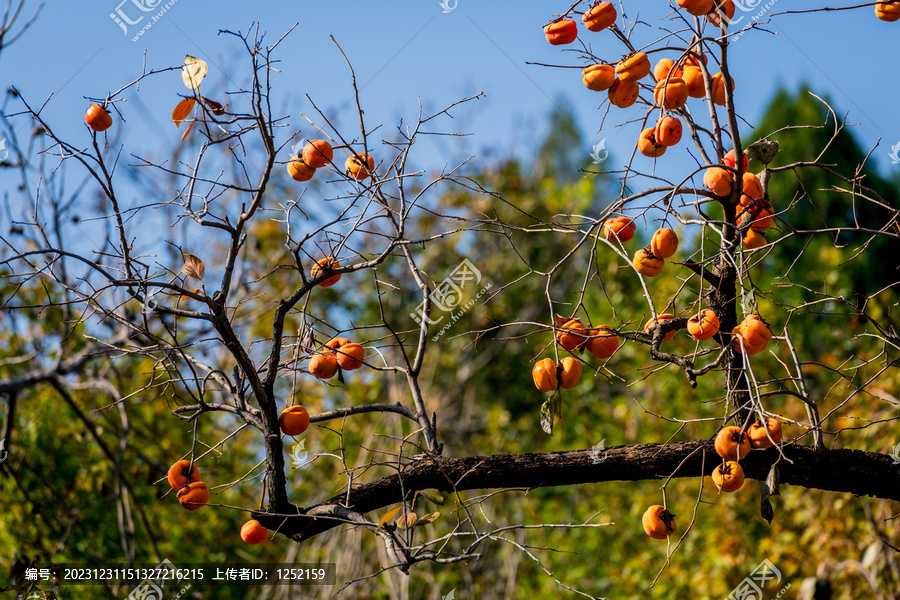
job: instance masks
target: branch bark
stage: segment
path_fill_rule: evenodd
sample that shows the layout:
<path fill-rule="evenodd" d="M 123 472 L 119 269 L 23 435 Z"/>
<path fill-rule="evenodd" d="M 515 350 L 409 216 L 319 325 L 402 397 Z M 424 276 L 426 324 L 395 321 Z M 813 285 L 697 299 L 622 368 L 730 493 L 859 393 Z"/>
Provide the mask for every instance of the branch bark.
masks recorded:
<path fill-rule="evenodd" d="M 395 504 L 416 491 L 435 489 L 446 492 L 480 489 L 530 488 L 616 481 L 633 481 L 674 477 L 697 477 L 710 474 L 719 461 L 708 439 L 669 444 L 642 444 L 609 448 L 604 462 L 593 464 L 593 449 L 549 453 L 478 456 L 455 458 L 426 456 L 407 465 L 403 472 L 355 487 L 349 493 L 350 505 L 346 504 L 347 494 L 343 493 L 315 506 L 299 510 L 300 516 L 274 515 L 256 511 L 253 515 L 260 523 L 297 541 L 306 540 L 342 524 L 341 512 L 346 509 L 363 514 Z M 779 463 L 782 484 L 900 501 L 900 487 L 896 482 L 896 467 L 889 455 L 843 449 L 818 451 L 812 447 L 788 445 L 783 448 L 785 459 Z M 741 461 L 746 477 L 764 481 L 772 464 L 778 460 L 778 449 L 755 451 Z"/>

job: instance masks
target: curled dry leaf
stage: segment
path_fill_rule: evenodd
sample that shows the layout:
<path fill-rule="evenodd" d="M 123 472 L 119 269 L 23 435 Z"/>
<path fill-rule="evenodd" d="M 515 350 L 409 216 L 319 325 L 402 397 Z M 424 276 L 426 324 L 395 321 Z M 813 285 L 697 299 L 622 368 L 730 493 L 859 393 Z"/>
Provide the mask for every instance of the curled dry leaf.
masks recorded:
<path fill-rule="evenodd" d="M 185 86 L 196 91 L 199 90 L 200 84 L 207 74 L 208 68 L 206 62 L 190 55 L 186 55 L 181 74 Z"/>
<path fill-rule="evenodd" d="M 437 520 L 440 516 L 440 512 L 434 512 L 424 516 L 419 519 L 413 526 L 420 526 L 432 523 Z M 414 514 L 413 512 L 409 514 Z"/>
<path fill-rule="evenodd" d="M 413 512 L 409 512 L 397 518 L 395 523 L 399 529 L 408 529 L 413 527 L 417 524 L 418 520 L 417 515 Z"/>
<path fill-rule="evenodd" d="M 205 97 L 201 96 L 201 100 L 206 103 L 210 110 L 214 115 L 219 116 L 225 114 L 225 110 L 222 104 L 218 102 Z"/>
<path fill-rule="evenodd" d="M 176 127 L 180 127 L 180 125 L 190 114 L 194 107 L 196 102 L 195 98 L 191 97 L 182 100 L 178 103 L 172 113 L 172 121 L 175 123 Z"/>
<path fill-rule="evenodd" d="M 205 266 L 202 260 L 191 254 L 185 254 L 184 256 L 185 262 L 181 269 L 181 273 L 185 275 L 202 281 L 205 270 Z"/>
<path fill-rule="evenodd" d="M 540 423 L 541 427 L 547 434 L 552 435 L 553 427 L 553 414 L 552 397 L 542 404 L 540 412 Z"/>

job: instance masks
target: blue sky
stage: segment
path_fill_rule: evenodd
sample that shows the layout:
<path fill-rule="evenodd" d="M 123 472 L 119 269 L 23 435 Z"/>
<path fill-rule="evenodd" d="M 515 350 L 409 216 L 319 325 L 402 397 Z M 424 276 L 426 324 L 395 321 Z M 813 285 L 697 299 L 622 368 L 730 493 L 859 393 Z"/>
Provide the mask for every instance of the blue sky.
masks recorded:
<path fill-rule="evenodd" d="M 455 111 L 444 127 L 472 133 L 472 137 L 424 143 L 417 160 L 431 169 L 465 156 L 512 153 L 528 158 L 545 132 L 545 117 L 558 101 L 571 108 L 589 144 L 605 138 L 616 169 L 631 152 L 639 125 L 613 126 L 642 115 L 644 109 L 615 110 L 599 133 L 602 112 L 596 109 L 606 97 L 582 87 L 579 70 L 527 65 L 526 61 L 584 66 L 575 54 L 547 44 L 540 28 L 570 2 L 482 2 L 459 0 L 454 10 L 445 14 L 437 0 L 378 2 L 253 2 L 178 0 L 134 43 L 131 38 L 149 18 L 123 32 L 109 15 L 119 8 L 133 20 L 143 14 L 131 2 L 166 5 L 158 0 L 96 0 L 90 3 L 60 2 L 47 4 L 33 29 L 0 57 L 0 77 L 5 85 L 15 84 L 34 107 L 51 97 L 44 110 L 45 118 L 63 138 L 87 146 L 89 137 L 83 123 L 85 96 L 102 97 L 138 76 L 145 60 L 149 69 L 180 65 L 186 53 L 208 61 L 210 90 L 233 90 L 246 83 L 246 60 L 236 38 L 217 34 L 221 28 L 245 32 L 257 22 L 271 43 L 296 23 L 300 23 L 275 54 L 281 61 L 275 74 L 273 100 L 276 111 L 290 116 L 284 137 L 299 131 L 298 139 L 314 134 L 300 113 L 313 114 L 306 93 L 347 129 L 356 127 L 348 70 L 328 35 L 337 38 L 356 68 L 368 124 L 384 124 L 386 130 L 415 117 L 420 97 L 426 108 L 437 109 L 466 95 L 484 92 L 487 98 Z M 900 23 L 882 23 L 868 6 L 859 10 L 776 16 L 767 32 L 751 31 L 730 47 L 739 113 L 753 125 L 776 88 L 807 82 L 816 92 L 832 98 L 840 113 L 846 112 L 867 150 L 883 138 L 873 157 L 878 170 L 888 175 L 898 169 L 887 153 L 900 138 L 896 107 L 900 84 L 884 65 L 900 34 Z M 181 132 L 168 121 L 171 109 L 185 90 L 176 71 L 150 79 L 120 107 L 128 120 L 125 155 L 158 152 L 176 145 Z M 660 21 L 671 12 L 665 3 L 630 2 L 629 21 L 638 17 L 655 27 L 636 26 L 634 38 L 638 46 L 660 38 L 658 27 L 677 28 L 675 21 Z M 594 33 L 581 29 L 580 37 L 609 62 L 619 59 L 625 50 L 609 31 Z M 737 16 L 772 15 L 810 3 L 742 1 L 753 9 Z M 684 144 L 659 161 L 658 169 L 683 168 L 691 164 Z"/>

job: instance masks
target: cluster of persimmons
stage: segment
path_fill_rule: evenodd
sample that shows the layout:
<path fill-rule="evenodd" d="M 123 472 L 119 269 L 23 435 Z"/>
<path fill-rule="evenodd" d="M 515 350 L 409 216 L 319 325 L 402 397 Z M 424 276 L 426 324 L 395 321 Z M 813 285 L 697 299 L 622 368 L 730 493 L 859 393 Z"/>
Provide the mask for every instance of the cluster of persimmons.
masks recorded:
<path fill-rule="evenodd" d="M 657 158 L 681 141 L 684 128 L 679 116 L 690 98 L 707 99 L 720 106 L 726 106 L 726 83 L 724 73 L 709 74 L 707 56 L 690 48 L 676 58 L 662 58 L 653 67 L 646 52 L 631 52 L 616 64 L 596 63 L 582 69 L 582 82 L 590 91 L 607 92 L 610 105 L 626 109 L 636 103 L 642 90 L 642 80 L 652 74 L 652 83 L 646 87 L 661 115 L 654 126 L 641 130 L 636 149 L 646 157 Z M 751 250 L 767 245 L 763 232 L 773 225 L 774 212 L 758 176 L 747 171 L 749 160 L 742 154 L 739 159 L 732 150 L 722 158 L 721 164 L 706 167 L 703 179 L 704 186 L 719 199 L 732 197 L 738 185 L 740 194 L 736 215 L 737 226 L 744 232 L 741 245 Z M 743 427 L 725 427 L 716 436 L 715 447 L 723 462 L 713 472 L 712 481 L 721 492 L 734 492 L 742 486 L 745 477 L 738 461 L 752 448 L 769 448 L 782 440 L 781 424 L 776 419 L 768 418 Z M 556 317 L 556 343 L 571 354 L 583 348 L 601 360 L 609 359 L 617 350 L 620 342 L 615 330 L 605 325 L 594 328 L 587 326 L 579 319 Z M 641 276 L 654 277 L 661 273 L 666 260 L 677 252 L 679 240 L 675 230 L 663 226 L 654 233 L 649 244 L 633 253 L 632 266 Z M 533 368 L 533 380 L 539 391 L 548 392 L 576 387 L 582 373 L 582 364 L 575 355 L 562 357 L 558 365 L 550 357 L 539 360 Z M 773 336 L 769 327 L 757 314 L 750 314 L 732 330 L 730 338 L 735 352 L 751 355 L 762 351 Z M 729 23 L 736 10 L 733 0 L 676 0 L 681 9 L 718 27 L 723 14 Z M 611 1 L 597 1 L 581 16 L 584 27 L 593 33 L 616 27 L 617 9 Z M 674 516 L 664 506 L 654 505 L 647 509 L 642 518 L 645 533 L 663 540 L 676 530 Z M 720 321 L 714 310 L 705 307 L 687 321 L 687 333 L 698 342 L 719 335 Z M 578 38 L 579 28 L 575 20 L 564 15 L 544 27 L 546 40 L 553 45 L 570 44 Z M 637 228 L 631 218 L 621 215 L 604 221 L 603 236 L 611 242 L 624 245 L 634 237 Z M 900 3 L 877 2 L 876 13 L 882 20 L 900 20 Z M 664 312 L 645 324 L 644 332 L 652 336 L 657 325 L 676 317 Z M 673 329 L 664 334 L 662 342 L 672 339 L 677 331 Z M 722 336 L 723 343 L 728 343 L 728 336 Z"/>

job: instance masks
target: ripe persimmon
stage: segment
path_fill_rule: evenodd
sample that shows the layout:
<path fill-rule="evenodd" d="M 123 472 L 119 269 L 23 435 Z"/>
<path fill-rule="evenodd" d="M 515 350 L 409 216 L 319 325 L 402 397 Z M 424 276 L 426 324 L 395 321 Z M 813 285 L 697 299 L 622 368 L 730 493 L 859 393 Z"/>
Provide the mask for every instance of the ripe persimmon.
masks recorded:
<path fill-rule="evenodd" d="M 334 257 L 330 256 L 316 262 L 316 263 L 311 270 L 311 277 L 314 278 L 318 277 L 321 273 L 338 269 L 340 264 Z M 342 274 L 338 273 L 320 281 L 318 285 L 322 287 L 330 287 L 337 283 L 341 278 Z"/>
<path fill-rule="evenodd" d="M 195 464 L 192 466 L 190 460 L 179 460 L 170 467 L 167 473 L 167 479 L 173 489 L 179 489 L 187 484 L 200 481 L 200 474 Z"/>
<path fill-rule="evenodd" d="M 333 149 L 328 141 L 321 139 L 315 139 L 308 142 L 303 149 L 302 157 L 304 162 L 311 167 L 316 168 L 321 168 L 330 164 L 333 158 Z"/>
<path fill-rule="evenodd" d="M 742 467 L 737 462 L 729 460 L 717 466 L 712 474 L 712 478 L 713 482 L 720 491 L 728 493 L 736 491 L 743 485 L 745 478 Z"/>
<path fill-rule="evenodd" d="M 208 503 L 210 495 L 206 484 L 201 481 L 197 481 L 188 484 L 177 491 L 177 498 L 180 504 L 187 510 L 197 510 Z"/>
<path fill-rule="evenodd" d="M 574 42 L 578 34 L 576 21 L 570 19 L 562 19 L 550 23 L 544 27 L 545 36 L 548 42 L 553 45 L 564 45 Z"/>
<path fill-rule="evenodd" d="M 729 426 L 721 429 L 715 439 L 715 448 L 719 456 L 727 460 L 734 461 L 738 461 L 749 453 L 751 446 L 749 437 L 745 434 L 741 434 L 741 428 L 736 426 Z"/>
<path fill-rule="evenodd" d="M 586 28 L 593 32 L 601 31 L 614 24 L 617 18 L 617 12 L 615 7 L 611 1 L 602 1 L 596 3 L 587 10 L 582 16 L 582 20 Z"/>
<path fill-rule="evenodd" d="M 553 360 L 549 358 L 545 358 L 536 362 L 533 368 L 532 374 L 535 385 L 541 392 L 546 392 L 555 391 L 559 386 L 557 375 L 557 369 Z"/>
<path fill-rule="evenodd" d="M 112 125 L 112 118 L 109 112 L 104 107 L 97 103 L 92 103 L 85 113 L 85 119 L 87 124 L 93 131 L 100 132 L 104 131 Z"/>
<path fill-rule="evenodd" d="M 284 409 L 279 416 L 278 420 L 280 428 L 285 435 L 294 436 L 300 435 L 308 429 L 310 422 L 310 416 L 307 410 L 302 406 L 296 405 Z"/>
<path fill-rule="evenodd" d="M 249 520 L 241 527 L 241 538 L 245 543 L 253 545 L 259 544 L 266 540 L 270 531 L 264 527 L 256 520 Z"/>
<path fill-rule="evenodd" d="M 677 530 L 677 526 L 675 520 L 675 515 L 671 513 L 661 505 L 650 505 L 642 515 L 642 523 L 645 533 L 649 536 L 655 539 L 665 539 Z"/>
<path fill-rule="evenodd" d="M 759 420 L 752 424 L 748 430 L 751 446 L 755 448 L 765 449 L 773 446 L 781 441 L 783 437 L 782 424 L 774 418 L 768 417 L 765 422 L 765 425 Z"/>

